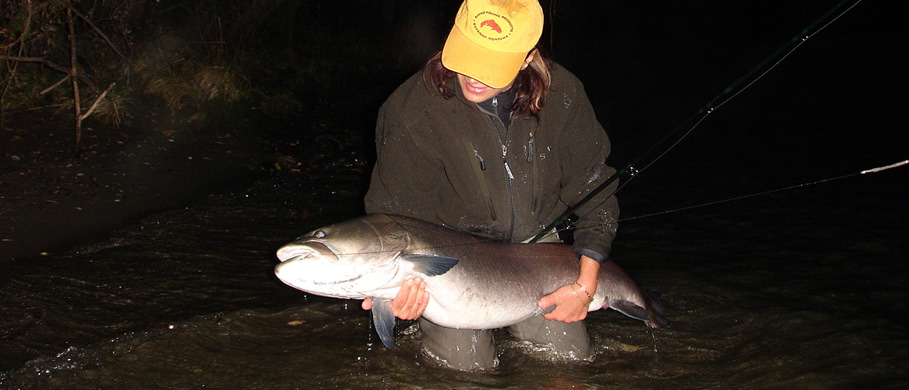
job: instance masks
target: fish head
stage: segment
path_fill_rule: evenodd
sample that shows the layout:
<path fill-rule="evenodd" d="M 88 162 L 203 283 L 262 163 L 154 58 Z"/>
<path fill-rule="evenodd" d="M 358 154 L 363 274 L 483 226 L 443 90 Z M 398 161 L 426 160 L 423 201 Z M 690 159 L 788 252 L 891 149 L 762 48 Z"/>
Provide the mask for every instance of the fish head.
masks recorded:
<path fill-rule="evenodd" d="M 276 276 L 283 282 L 295 288 L 314 294 L 328 297 L 361 299 L 370 296 L 376 296 L 375 291 L 392 286 L 398 273 L 400 255 L 408 245 L 410 238 L 407 232 L 385 216 L 375 215 L 350 220 L 314 230 L 281 247 L 277 252 L 277 257 L 282 262 L 275 267 Z"/>

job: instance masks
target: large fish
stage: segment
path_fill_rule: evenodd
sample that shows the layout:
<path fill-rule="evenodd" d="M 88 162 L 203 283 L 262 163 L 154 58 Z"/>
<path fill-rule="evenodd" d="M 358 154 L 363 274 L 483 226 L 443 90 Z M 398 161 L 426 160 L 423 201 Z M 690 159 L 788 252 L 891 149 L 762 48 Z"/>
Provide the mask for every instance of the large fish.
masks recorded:
<path fill-rule="evenodd" d="M 414 278 L 424 279 L 431 298 L 423 315 L 425 319 L 444 327 L 470 329 L 494 329 L 514 324 L 542 312 L 536 303 L 540 298 L 577 279 L 579 267 L 577 257 L 567 244 L 544 243 L 526 244 L 495 242 L 408 217 L 372 214 L 315 230 L 280 248 L 276 253 L 281 262 L 274 271 L 281 281 L 297 289 L 321 296 L 354 299 L 373 298 L 373 321 L 381 340 L 388 348 L 393 345 L 394 316 L 390 304 L 404 281 Z M 600 268 L 597 290 L 589 307 L 590 311 L 610 307 L 659 329 L 668 325 L 662 311 L 618 265 L 608 260 Z"/>

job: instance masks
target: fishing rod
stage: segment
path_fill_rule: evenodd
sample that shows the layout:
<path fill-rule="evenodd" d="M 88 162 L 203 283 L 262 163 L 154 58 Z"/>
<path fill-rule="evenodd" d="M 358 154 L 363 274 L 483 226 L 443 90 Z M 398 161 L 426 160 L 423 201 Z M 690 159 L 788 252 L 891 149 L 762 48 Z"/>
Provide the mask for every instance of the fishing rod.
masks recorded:
<path fill-rule="evenodd" d="M 708 102 L 678 126 L 604 181 L 574 205 L 570 207 L 558 217 L 540 231 L 529 242 L 534 243 L 548 235 L 558 226 L 570 218 L 577 210 L 619 179 L 629 178 L 622 185 L 609 194 L 606 198 L 613 196 L 637 175 L 644 171 L 674 148 L 683 140 L 711 114 L 747 89 L 774 69 L 809 39 L 824 29 L 859 4 L 863 0 L 857 0 L 837 14 L 837 11 L 852 0 L 843 0 L 825 13 L 782 46 Z M 657 154 L 639 169 L 640 162 L 656 153 Z M 672 144 L 665 148 L 663 146 L 673 140 Z"/>

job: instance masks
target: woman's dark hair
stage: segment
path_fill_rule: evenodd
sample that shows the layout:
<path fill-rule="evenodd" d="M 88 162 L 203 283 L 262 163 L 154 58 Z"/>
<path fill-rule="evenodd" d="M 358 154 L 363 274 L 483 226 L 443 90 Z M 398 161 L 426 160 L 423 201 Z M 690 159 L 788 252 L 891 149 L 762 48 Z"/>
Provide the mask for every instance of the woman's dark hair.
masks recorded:
<path fill-rule="evenodd" d="M 530 117 L 537 117 L 544 105 L 551 83 L 550 67 L 551 63 L 548 59 L 544 58 L 538 49 L 534 48 L 528 55 L 533 55 L 532 59 L 528 66 L 520 71 L 516 77 L 512 86 L 516 93 L 516 99 L 513 112 L 513 118 Z M 451 80 L 455 77 L 456 73 L 444 67 L 441 60 L 441 50 L 428 60 L 423 69 L 424 77 L 432 87 L 439 92 L 442 97 L 449 99 L 455 96 L 455 91 L 452 86 Z"/>

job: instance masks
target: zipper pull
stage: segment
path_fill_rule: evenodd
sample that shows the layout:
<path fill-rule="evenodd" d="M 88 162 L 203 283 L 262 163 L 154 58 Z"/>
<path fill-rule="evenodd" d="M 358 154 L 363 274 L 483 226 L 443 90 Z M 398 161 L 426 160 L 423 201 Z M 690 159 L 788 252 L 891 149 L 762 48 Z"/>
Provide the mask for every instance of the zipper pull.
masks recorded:
<path fill-rule="evenodd" d="M 503 163 L 507 173 L 510 180 L 514 180 L 515 178 L 511 170 L 507 160 L 507 147 L 504 143 L 500 146 L 502 147 L 502 151 Z"/>
<path fill-rule="evenodd" d="M 484 160 L 479 154 L 477 150 L 474 150 L 475 155 L 479 162 L 480 167 L 481 171 L 485 171 L 486 169 L 486 165 Z"/>

